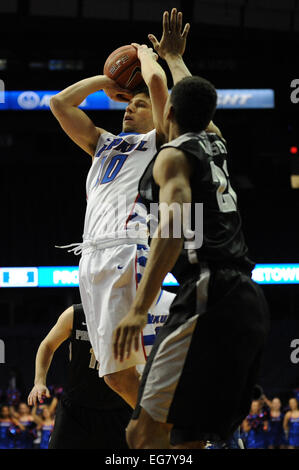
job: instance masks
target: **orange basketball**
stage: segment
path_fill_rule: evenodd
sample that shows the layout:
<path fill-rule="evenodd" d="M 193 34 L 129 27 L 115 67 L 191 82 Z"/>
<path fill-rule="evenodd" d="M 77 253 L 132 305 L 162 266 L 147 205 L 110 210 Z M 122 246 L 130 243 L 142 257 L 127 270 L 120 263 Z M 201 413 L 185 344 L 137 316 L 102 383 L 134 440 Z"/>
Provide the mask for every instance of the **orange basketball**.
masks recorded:
<path fill-rule="evenodd" d="M 137 50 L 133 46 L 129 45 L 125 45 L 115 50 L 110 54 L 105 63 L 103 72 L 110 78 L 116 81 L 121 87 L 133 90 L 140 86 L 144 82 L 141 73 L 141 65 L 139 60 L 137 56 Z"/>

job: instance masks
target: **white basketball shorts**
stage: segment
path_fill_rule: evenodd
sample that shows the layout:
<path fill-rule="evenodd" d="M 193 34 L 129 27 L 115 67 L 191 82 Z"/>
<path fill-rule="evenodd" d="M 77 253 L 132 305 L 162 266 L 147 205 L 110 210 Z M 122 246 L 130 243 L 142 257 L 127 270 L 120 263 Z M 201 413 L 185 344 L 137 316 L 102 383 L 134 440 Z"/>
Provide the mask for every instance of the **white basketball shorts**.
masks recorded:
<path fill-rule="evenodd" d="M 145 363 L 147 357 L 144 339 L 145 335 L 151 336 L 155 335 L 155 325 L 149 321 L 140 337 L 139 351 L 133 351 L 130 358 L 121 362 L 114 359 L 113 350 L 113 333 L 119 323 L 128 312 L 136 294 L 136 290 L 147 260 L 149 248 L 145 245 L 126 244 L 103 249 L 83 250 L 79 266 L 79 283 L 81 298 L 83 304 L 90 341 L 96 358 L 99 363 L 99 377 Z"/>

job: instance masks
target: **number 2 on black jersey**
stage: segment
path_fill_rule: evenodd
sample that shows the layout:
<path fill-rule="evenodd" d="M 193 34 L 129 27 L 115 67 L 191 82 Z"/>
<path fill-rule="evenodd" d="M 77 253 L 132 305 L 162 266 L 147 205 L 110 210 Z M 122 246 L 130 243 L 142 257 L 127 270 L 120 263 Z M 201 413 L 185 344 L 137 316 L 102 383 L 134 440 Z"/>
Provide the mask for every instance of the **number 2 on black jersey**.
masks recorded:
<path fill-rule="evenodd" d="M 213 181 L 214 183 L 218 183 L 218 186 L 216 194 L 218 206 L 221 212 L 232 212 L 238 210 L 236 205 L 237 201 L 237 196 L 230 183 L 226 159 L 223 164 L 222 168 L 216 165 L 214 161 L 210 161 L 210 164 Z"/>

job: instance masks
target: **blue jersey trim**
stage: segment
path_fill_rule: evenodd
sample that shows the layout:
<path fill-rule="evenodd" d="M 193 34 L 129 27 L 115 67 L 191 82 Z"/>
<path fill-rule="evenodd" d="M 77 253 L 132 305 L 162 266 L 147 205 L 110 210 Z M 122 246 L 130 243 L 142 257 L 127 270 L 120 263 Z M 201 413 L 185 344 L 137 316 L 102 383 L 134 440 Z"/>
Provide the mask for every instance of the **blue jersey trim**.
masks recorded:
<path fill-rule="evenodd" d="M 155 304 L 156 306 L 159 302 L 163 293 L 163 292 L 162 288 L 161 291 L 157 300 L 156 304 Z"/>
<path fill-rule="evenodd" d="M 140 133 L 134 132 L 122 132 L 117 135 L 119 136 L 134 135 L 140 135 Z"/>
<path fill-rule="evenodd" d="M 143 338 L 144 342 L 144 346 L 152 346 L 154 343 L 156 336 L 154 335 L 144 335 Z"/>

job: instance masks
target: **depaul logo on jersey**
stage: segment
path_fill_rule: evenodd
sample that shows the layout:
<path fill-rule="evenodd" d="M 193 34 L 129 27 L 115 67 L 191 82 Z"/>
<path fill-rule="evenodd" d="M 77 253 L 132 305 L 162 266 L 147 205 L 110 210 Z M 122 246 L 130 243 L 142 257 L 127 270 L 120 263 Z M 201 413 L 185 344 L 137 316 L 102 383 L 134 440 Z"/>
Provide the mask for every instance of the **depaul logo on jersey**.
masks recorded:
<path fill-rule="evenodd" d="M 145 151 L 149 149 L 145 146 L 146 142 L 146 141 L 142 140 L 142 141 L 131 144 L 126 141 L 122 138 L 121 137 L 117 137 L 116 139 L 107 138 L 105 143 L 97 152 L 95 156 L 95 158 L 96 158 L 100 157 L 103 152 L 106 151 L 114 149 L 122 153 L 123 154 L 132 152 L 133 150 L 140 151 Z"/>

